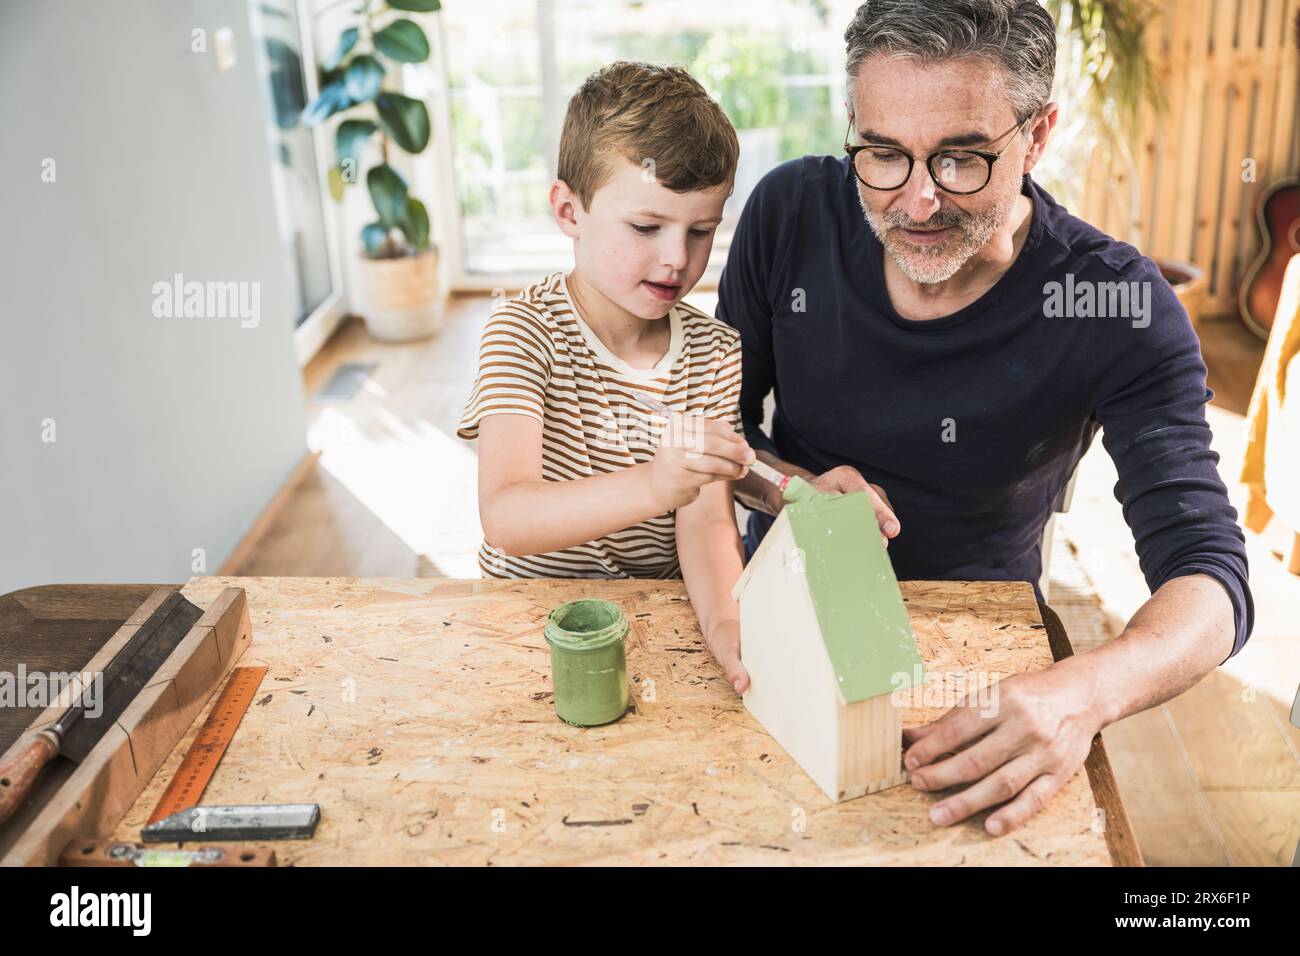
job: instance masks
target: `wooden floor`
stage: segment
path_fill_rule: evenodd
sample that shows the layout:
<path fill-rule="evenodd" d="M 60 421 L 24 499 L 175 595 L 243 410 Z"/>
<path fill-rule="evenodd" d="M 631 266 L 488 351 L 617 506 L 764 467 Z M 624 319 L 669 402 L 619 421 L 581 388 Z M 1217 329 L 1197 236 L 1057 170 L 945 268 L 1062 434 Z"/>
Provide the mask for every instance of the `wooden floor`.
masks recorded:
<path fill-rule="evenodd" d="M 444 331 L 427 342 L 396 346 L 373 342 L 356 319 L 344 325 L 304 372 L 310 447 L 321 455 L 234 575 L 478 576 L 475 554 L 479 543 L 474 446 L 455 438 L 455 429 L 475 371 L 479 334 L 491 308 L 487 296 L 454 298 Z M 1114 725 L 1103 734 L 1146 861 L 1151 865 L 1289 865 L 1300 836 L 1300 731 L 1286 719 L 1300 673 L 1300 577 L 1287 574 L 1271 551 L 1271 538 L 1248 535 L 1258 623 L 1248 648 L 1181 698 Z M 1054 546 L 1050 603 L 1059 610 L 1079 652 L 1114 636 L 1147 595 L 1119 506 L 1113 498 L 1114 470 L 1099 441 L 1083 462 L 1071 512 L 1062 518 Z M 1242 420 L 1264 345 L 1235 323 L 1213 322 L 1202 326 L 1202 339 L 1216 400 L 1210 411 L 1222 473 L 1240 510 L 1240 489 L 1234 485 L 1243 439 Z M 358 395 L 347 401 L 319 399 L 317 393 L 343 363 L 375 363 Z M 691 302 L 711 312 L 714 297 L 697 294 Z"/>
<path fill-rule="evenodd" d="M 1143 855 L 1151 865 L 1290 865 L 1300 838 L 1300 730 L 1288 721 L 1300 679 L 1300 577 L 1287 573 L 1279 557 L 1289 542 L 1284 529 L 1271 527 L 1262 536 L 1246 533 L 1257 625 L 1245 650 L 1178 699 L 1118 723 L 1103 732 Z M 1071 511 L 1060 521 L 1064 535 L 1101 606 L 1103 619 L 1097 632 L 1072 634 L 1077 650 L 1114 635 L 1148 595 L 1113 489 L 1117 475 L 1099 440 L 1082 462 Z M 1222 477 L 1240 514 L 1245 492 L 1238 480 L 1245 440 L 1244 418 L 1264 344 L 1236 321 L 1206 321 L 1198 328 L 1215 398 L 1207 413 Z"/>
<path fill-rule="evenodd" d="M 476 555 L 481 536 L 477 508 L 475 448 L 454 435 L 475 372 L 479 337 L 491 307 L 487 296 L 453 299 L 445 328 L 437 337 L 414 344 L 392 345 L 372 341 L 358 319 L 345 322 L 303 373 L 311 449 L 321 454 L 317 464 L 289 500 L 248 559 L 229 573 L 248 575 L 479 577 Z M 357 395 L 346 402 L 316 397 L 337 369 L 346 363 L 376 363 Z"/>

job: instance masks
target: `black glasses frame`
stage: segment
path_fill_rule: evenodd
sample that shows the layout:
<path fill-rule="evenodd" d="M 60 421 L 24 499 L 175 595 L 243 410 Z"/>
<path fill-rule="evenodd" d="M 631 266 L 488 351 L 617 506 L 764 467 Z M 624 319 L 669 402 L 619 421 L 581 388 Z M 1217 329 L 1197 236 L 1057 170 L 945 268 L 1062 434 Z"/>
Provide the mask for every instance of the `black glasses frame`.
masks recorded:
<path fill-rule="evenodd" d="M 978 150 L 950 148 L 933 153 L 926 157 L 925 166 L 936 186 L 951 194 L 970 195 L 983 191 L 991 180 L 993 164 L 1013 142 L 1014 138 L 995 153 Z M 843 148 L 848 155 L 856 178 L 867 188 L 877 191 L 893 191 L 903 188 L 910 180 L 917 159 L 907 151 L 892 146 L 868 144 L 852 146 L 849 141 L 855 119 L 850 117 Z M 985 182 L 978 189 L 962 191 L 945 186 L 931 164 L 937 157 L 955 152 L 978 156 L 986 161 L 987 173 Z M 878 187 L 866 182 L 856 169 L 856 155 L 866 149 L 891 150 L 905 156 L 909 163 L 906 175 L 896 187 Z M 1030 115 L 1016 125 L 991 141 L 990 146 L 1013 132 L 1019 132 L 1034 115 Z"/>

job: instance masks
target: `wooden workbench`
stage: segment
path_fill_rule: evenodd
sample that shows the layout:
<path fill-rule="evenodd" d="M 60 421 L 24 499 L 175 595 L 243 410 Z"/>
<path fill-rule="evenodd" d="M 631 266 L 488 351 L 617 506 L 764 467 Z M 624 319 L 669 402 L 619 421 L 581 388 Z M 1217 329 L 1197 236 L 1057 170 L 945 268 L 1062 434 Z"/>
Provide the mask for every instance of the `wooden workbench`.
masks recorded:
<path fill-rule="evenodd" d="M 254 637 L 240 665 L 266 664 L 270 671 L 206 793 L 204 803 L 317 802 L 323 817 L 314 840 L 275 843 L 281 862 L 299 864 L 785 864 L 789 863 L 1098 865 L 1140 861 L 1098 737 L 1088 763 L 1026 827 L 997 839 L 982 830 L 987 812 L 947 829 L 931 826 L 926 813 L 937 798 L 906 785 L 837 805 L 830 802 L 748 714 L 704 645 L 681 581 L 491 581 L 485 580 L 207 577 L 191 579 L 182 593 L 204 608 L 227 586 L 247 589 Z M 1054 658 L 1032 589 L 1024 584 L 912 582 L 901 585 L 929 674 L 1028 671 L 1048 666 Z M 598 596 L 621 603 L 632 625 L 626 651 L 634 710 L 613 725 L 580 730 L 555 717 L 542 623 L 553 606 L 580 596 Z M 117 827 L 114 839 L 135 839 L 206 715 L 206 708 Z M 945 707 L 908 708 L 907 726 L 934 720 Z"/>

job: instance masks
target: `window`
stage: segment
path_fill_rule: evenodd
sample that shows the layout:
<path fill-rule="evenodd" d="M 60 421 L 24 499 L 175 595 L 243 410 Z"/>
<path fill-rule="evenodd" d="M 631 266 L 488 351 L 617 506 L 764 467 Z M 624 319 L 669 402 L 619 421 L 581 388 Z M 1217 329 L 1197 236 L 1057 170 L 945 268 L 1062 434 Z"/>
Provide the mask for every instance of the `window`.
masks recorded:
<path fill-rule="evenodd" d="M 616 59 L 635 59 L 686 66 L 723 107 L 737 129 L 742 152 L 734 191 L 716 241 L 706 282 L 720 272 L 735 222 L 754 183 L 778 162 L 807 154 L 838 154 L 843 122 L 843 32 L 855 4 L 797 0 L 752 0 L 743 4 L 709 4 L 691 0 L 534 0 L 446 0 L 440 17 L 445 38 L 457 206 L 464 278 L 535 276 L 571 265 L 571 247 L 551 221 L 548 202 L 564 112 L 569 98 L 589 73 Z"/>

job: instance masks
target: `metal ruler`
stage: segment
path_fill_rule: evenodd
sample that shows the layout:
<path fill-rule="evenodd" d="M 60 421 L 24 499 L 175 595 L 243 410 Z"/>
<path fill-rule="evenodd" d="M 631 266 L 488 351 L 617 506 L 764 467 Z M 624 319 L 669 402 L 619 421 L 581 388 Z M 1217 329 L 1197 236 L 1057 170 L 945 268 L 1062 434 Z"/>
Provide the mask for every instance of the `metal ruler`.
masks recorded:
<path fill-rule="evenodd" d="M 203 793 L 268 670 L 265 666 L 234 668 L 219 698 L 147 822 L 151 824 L 198 805 Z"/>

